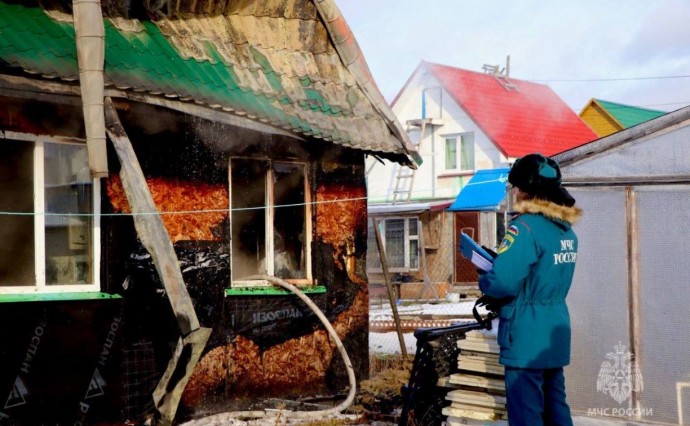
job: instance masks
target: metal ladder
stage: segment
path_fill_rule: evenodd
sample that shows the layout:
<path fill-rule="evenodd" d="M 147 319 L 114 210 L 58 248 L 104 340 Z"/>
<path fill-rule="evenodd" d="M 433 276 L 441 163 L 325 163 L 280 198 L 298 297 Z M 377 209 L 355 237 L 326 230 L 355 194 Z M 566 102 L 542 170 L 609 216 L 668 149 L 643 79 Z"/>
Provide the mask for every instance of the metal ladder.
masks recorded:
<path fill-rule="evenodd" d="M 393 191 L 393 204 L 400 202 L 409 202 L 411 198 L 416 169 L 411 169 L 402 165 L 398 165 L 395 180 L 396 178 L 395 187 Z M 424 137 L 425 130 L 427 123 L 427 119 L 421 119 L 421 129 L 419 138 L 416 143 L 413 144 L 415 148 L 419 147 Z"/>

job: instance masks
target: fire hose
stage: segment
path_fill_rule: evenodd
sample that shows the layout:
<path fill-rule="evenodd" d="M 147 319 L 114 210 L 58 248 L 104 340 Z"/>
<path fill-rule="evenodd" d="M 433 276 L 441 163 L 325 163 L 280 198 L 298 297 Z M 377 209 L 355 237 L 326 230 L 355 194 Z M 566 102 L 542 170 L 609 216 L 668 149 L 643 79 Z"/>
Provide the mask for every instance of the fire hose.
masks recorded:
<path fill-rule="evenodd" d="M 272 410 L 263 410 L 241 411 L 222 413 L 187 423 L 188 426 L 223 425 L 230 419 L 256 419 L 264 417 L 280 415 L 286 418 L 302 419 L 315 418 L 321 418 L 340 413 L 351 406 L 356 394 L 356 381 L 353 366 L 342 342 L 331 324 L 317 305 L 295 286 L 279 278 L 266 275 L 254 275 L 244 279 L 251 280 L 264 280 L 288 290 L 300 298 L 318 317 L 335 343 L 346 367 L 350 386 L 347 398 L 337 406 L 327 409 L 311 411 Z"/>

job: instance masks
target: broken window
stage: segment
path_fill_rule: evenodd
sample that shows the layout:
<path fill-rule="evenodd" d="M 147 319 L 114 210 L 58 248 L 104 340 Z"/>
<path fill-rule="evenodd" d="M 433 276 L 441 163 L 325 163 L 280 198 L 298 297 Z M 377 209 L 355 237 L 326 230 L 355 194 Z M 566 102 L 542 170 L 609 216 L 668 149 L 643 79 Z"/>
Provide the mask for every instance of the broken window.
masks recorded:
<path fill-rule="evenodd" d="M 0 140 L 0 237 L 3 243 L 0 249 L 0 288 L 3 292 L 26 291 L 98 291 L 96 264 L 93 259 L 98 244 L 93 231 L 98 227 L 94 203 L 96 187 L 90 176 L 86 146 L 79 144 L 74 144 L 12 140 Z"/>
<path fill-rule="evenodd" d="M 308 245 L 307 241 L 309 234 L 307 230 L 310 210 L 308 206 L 305 168 L 303 164 L 251 159 L 233 158 L 230 165 L 230 194 L 232 214 L 232 277 L 233 287 L 251 284 L 244 279 L 253 275 L 269 275 L 288 280 L 310 280 Z"/>

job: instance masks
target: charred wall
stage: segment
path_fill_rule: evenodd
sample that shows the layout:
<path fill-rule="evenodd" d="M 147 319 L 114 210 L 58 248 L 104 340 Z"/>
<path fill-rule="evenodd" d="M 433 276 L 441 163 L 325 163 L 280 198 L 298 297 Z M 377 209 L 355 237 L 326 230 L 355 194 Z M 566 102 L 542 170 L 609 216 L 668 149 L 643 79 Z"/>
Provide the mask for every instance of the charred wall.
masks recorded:
<path fill-rule="evenodd" d="M 154 200 L 173 243 L 185 281 L 201 324 L 214 331 L 183 397 L 180 417 L 192 416 L 196 410 L 212 411 L 246 407 L 270 396 L 290 396 L 342 391 L 347 384 L 345 368 L 332 341 L 311 311 L 294 295 L 225 296 L 231 275 L 228 167 L 230 156 L 256 157 L 281 161 L 297 161 L 307 164 L 309 189 L 312 202 L 311 272 L 315 282 L 326 287 L 326 292 L 310 296 L 331 321 L 348 350 L 359 379 L 368 373 L 367 315 L 368 309 L 365 274 L 366 218 L 363 154 L 318 140 L 301 141 L 212 123 L 159 108 L 118 102 L 118 111 L 141 165 Z M 0 366 L 0 391 L 10 396 L 10 404 L 0 411 L 0 424 L 88 423 L 129 419 L 139 421 L 153 411 L 152 392 L 165 369 L 179 335 L 172 310 L 151 258 L 138 240 L 118 172 L 118 159 L 109 145 L 110 178 L 101 181 L 101 291 L 121 298 L 3 303 L 0 312 Z M 32 134 L 84 138 L 80 104 L 73 99 L 60 104 L 0 98 L 0 129 Z"/>
<path fill-rule="evenodd" d="M 342 391 L 347 382 L 345 368 L 333 343 L 311 310 L 294 295 L 259 295 L 225 296 L 225 289 L 230 286 L 231 261 L 228 205 L 229 199 L 228 171 L 229 157 L 237 155 L 308 163 L 310 189 L 315 206 L 312 211 L 312 275 L 317 283 L 326 287 L 326 293 L 310 295 L 311 299 L 323 310 L 345 343 L 359 379 L 368 373 L 367 289 L 365 276 L 366 210 L 363 155 L 320 141 L 301 142 L 282 137 L 257 133 L 157 110 L 155 114 L 162 123 L 153 123 L 141 117 L 152 117 L 147 108 L 133 107 L 120 116 L 133 144 L 157 207 L 177 253 L 184 279 L 202 325 L 213 329 L 212 335 L 184 394 L 181 415 L 192 415 L 195 410 L 211 411 L 245 407 L 267 397 Z M 139 395 L 155 384 L 166 365 L 177 337 L 174 319 L 151 259 L 136 238 L 126 199 L 117 175 L 117 158 L 109 157 L 112 173 L 105 185 L 104 211 L 126 214 L 108 218 L 104 239 L 107 266 L 104 278 L 109 291 L 123 294 L 125 302 L 125 354 L 145 350 L 151 381 L 135 392 Z M 152 408 L 147 401 L 127 414 L 142 415 Z"/>

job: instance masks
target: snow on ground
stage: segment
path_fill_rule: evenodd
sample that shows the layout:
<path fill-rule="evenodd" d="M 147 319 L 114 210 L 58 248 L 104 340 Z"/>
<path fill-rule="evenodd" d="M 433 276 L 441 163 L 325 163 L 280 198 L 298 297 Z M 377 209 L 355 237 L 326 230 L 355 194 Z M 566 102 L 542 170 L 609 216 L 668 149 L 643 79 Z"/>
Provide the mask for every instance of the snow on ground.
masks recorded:
<path fill-rule="evenodd" d="M 378 333 L 370 332 L 369 335 L 369 352 L 379 354 L 401 354 L 401 348 L 397 333 L 395 332 Z M 416 350 L 416 340 L 413 333 L 403 333 L 403 336 L 407 353 L 411 355 L 415 354 Z"/>
<path fill-rule="evenodd" d="M 414 304 L 403 304 L 396 306 L 399 316 L 422 315 L 440 315 L 447 316 L 458 315 L 457 323 L 475 321 L 472 319 L 467 319 L 466 316 L 472 314 L 472 309 L 476 299 L 467 299 L 460 302 L 454 303 L 447 302 Z M 400 354 L 401 350 L 400 343 L 397 332 L 387 332 L 383 333 L 369 332 L 369 349 L 370 353 L 382 354 Z M 393 320 L 392 309 L 388 303 L 372 303 L 370 306 L 369 317 L 370 321 L 383 320 Z M 413 333 L 403 333 L 403 336 L 407 353 L 413 355 L 416 351 L 416 340 Z M 478 311 L 483 315 L 487 313 L 481 307 Z"/>
<path fill-rule="evenodd" d="M 412 304 L 408 304 L 404 302 L 396 307 L 399 315 L 457 315 L 459 316 L 470 315 L 476 299 L 464 299 L 463 301 L 455 303 L 448 302 Z M 393 318 L 392 309 L 388 303 L 370 303 L 369 320 L 389 320 Z M 485 313 L 482 309 L 480 312 Z"/>

